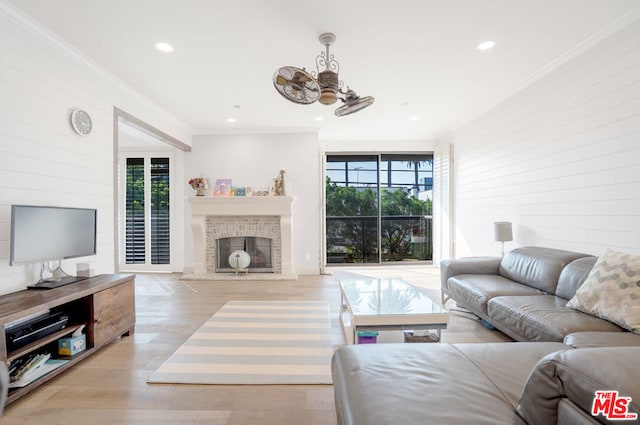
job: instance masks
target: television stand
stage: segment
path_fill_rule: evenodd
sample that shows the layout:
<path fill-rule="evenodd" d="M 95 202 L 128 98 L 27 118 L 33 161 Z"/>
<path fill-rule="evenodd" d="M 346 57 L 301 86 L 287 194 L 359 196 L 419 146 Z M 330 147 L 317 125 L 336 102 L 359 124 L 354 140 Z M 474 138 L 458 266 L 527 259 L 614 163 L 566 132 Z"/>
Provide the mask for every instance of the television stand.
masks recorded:
<path fill-rule="evenodd" d="M 88 277 L 78 276 L 67 276 L 60 278 L 56 278 L 44 279 L 35 284 L 26 286 L 31 289 L 52 289 L 56 288 L 88 279 Z"/>
<path fill-rule="evenodd" d="M 133 334 L 135 326 L 135 275 L 127 274 L 106 274 L 87 278 L 73 285 L 67 285 L 55 290 L 49 291 L 22 290 L 0 296 L 0 360 L 12 364 L 16 362 L 25 361 L 32 355 L 49 353 L 58 360 L 69 360 L 61 366 L 23 387 L 11 388 L 8 393 L 7 403 L 11 403 L 54 378 L 113 341 L 123 336 Z M 60 312 L 69 317 L 63 329 L 50 334 L 43 332 L 38 333 L 40 326 L 31 326 L 38 336 L 26 345 L 17 347 L 12 345 L 7 331 L 47 312 Z M 68 338 L 79 329 L 85 330 L 86 348 L 71 357 L 58 355 L 59 339 Z"/>

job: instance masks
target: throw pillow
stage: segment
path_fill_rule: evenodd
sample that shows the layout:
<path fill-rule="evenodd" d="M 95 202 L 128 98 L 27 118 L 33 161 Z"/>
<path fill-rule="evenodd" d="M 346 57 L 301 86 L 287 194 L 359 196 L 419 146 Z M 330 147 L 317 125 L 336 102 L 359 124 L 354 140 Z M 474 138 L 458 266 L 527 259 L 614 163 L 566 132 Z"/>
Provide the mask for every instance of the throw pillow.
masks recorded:
<path fill-rule="evenodd" d="M 576 292 L 575 296 L 567 303 L 567 307 L 579 310 L 614 323 L 623 328 L 636 333 L 640 333 L 640 256 L 633 255 L 608 249 L 596 262 L 584 283 Z"/>

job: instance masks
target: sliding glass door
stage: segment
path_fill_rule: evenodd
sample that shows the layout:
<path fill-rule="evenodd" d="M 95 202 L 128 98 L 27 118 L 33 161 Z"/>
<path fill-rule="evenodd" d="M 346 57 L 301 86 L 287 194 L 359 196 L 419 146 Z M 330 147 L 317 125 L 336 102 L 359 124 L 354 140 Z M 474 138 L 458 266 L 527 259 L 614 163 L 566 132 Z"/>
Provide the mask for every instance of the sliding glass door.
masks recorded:
<path fill-rule="evenodd" d="M 326 159 L 326 251 L 327 263 L 375 263 L 393 261 L 431 260 L 432 256 L 431 210 L 432 190 L 432 154 L 406 155 L 377 154 L 373 155 L 328 155 Z"/>
<path fill-rule="evenodd" d="M 326 231 L 327 263 L 361 263 L 378 262 L 379 256 L 379 211 L 378 204 L 379 200 L 378 161 L 378 156 L 328 156 L 326 163 Z"/>
<path fill-rule="evenodd" d="M 432 155 L 381 155 L 381 219 L 382 261 L 425 260 L 432 260 L 432 182 L 433 178 L 432 167 Z"/>

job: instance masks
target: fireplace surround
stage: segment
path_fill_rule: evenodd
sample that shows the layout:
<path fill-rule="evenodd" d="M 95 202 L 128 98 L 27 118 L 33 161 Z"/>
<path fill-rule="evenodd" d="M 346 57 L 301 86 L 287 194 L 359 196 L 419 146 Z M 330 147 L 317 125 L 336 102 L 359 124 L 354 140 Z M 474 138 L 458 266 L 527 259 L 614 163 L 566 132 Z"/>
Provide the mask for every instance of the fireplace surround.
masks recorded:
<path fill-rule="evenodd" d="M 292 211 L 295 198 L 290 196 L 255 196 L 251 197 L 188 197 L 191 208 L 191 223 L 194 245 L 194 274 L 186 275 L 182 279 L 227 280 L 290 280 L 298 278 L 293 269 L 292 252 Z M 270 240 L 270 268 L 263 268 L 239 274 L 221 269 L 218 265 L 226 263 L 227 259 L 220 258 L 219 247 L 220 240 L 230 238 L 254 238 Z M 261 242 L 263 251 L 265 242 Z"/>

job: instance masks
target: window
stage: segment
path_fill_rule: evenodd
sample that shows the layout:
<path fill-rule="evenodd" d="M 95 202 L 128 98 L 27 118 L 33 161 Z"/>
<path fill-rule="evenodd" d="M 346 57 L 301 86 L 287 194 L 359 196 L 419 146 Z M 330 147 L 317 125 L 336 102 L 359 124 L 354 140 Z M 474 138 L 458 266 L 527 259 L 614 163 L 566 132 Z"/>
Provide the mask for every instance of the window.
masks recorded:
<path fill-rule="evenodd" d="M 141 271 L 161 271 L 168 270 L 171 262 L 171 178 L 170 157 L 140 154 L 127 153 L 120 163 L 123 169 L 124 193 L 124 227 L 122 232 L 124 249 L 120 264 L 120 270 Z"/>
<path fill-rule="evenodd" d="M 144 212 L 145 205 L 144 186 L 144 158 L 126 158 L 126 197 L 125 212 L 126 216 L 125 235 L 125 250 L 126 264 L 144 264 L 146 261 Z"/>
<path fill-rule="evenodd" d="M 151 158 L 151 187 L 150 206 L 151 212 L 150 217 L 151 223 L 151 264 L 170 264 L 170 226 L 169 193 L 170 188 L 169 177 L 169 158 Z"/>
<path fill-rule="evenodd" d="M 433 158 L 431 154 L 411 155 L 385 155 L 328 155 L 326 161 L 326 231 L 327 263 L 427 260 L 432 258 L 431 208 L 433 177 Z"/>
<path fill-rule="evenodd" d="M 328 156 L 326 164 L 326 229 L 327 263 L 357 262 L 379 262 L 378 197 L 379 184 L 378 177 L 378 156 Z"/>

